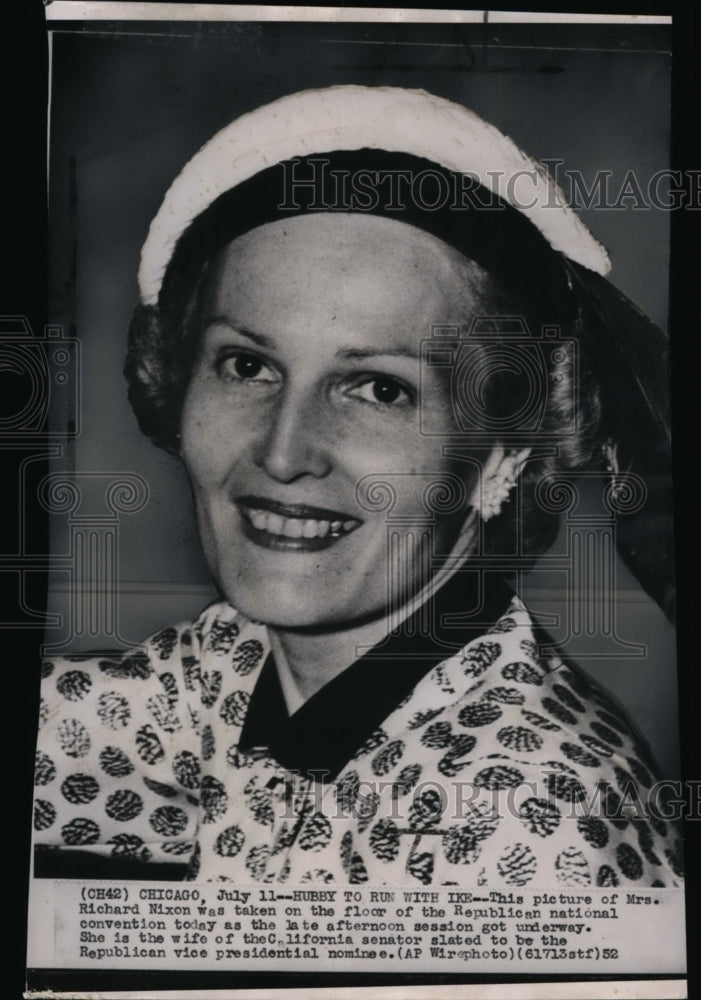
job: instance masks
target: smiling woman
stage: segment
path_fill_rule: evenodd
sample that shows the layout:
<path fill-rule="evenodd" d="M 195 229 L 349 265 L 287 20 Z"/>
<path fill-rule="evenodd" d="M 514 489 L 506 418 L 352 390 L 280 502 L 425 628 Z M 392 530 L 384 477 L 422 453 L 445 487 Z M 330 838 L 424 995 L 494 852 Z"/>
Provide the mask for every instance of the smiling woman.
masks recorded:
<path fill-rule="evenodd" d="M 463 504 L 435 519 L 432 541 L 438 553 L 449 551 L 466 519 L 477 476 L 470 464 L 438 454 L 432 435 L 418 433 L 419 387 L 423 417 L 435 433 L 448 436 L 458 431 L 442 369 L 420 367 L 419 344 L 437 316 L 454 323 L 478 310 L 474 284 L 468 283 L 455 253 L 431 235 L 393 219 L 328 213 L 269 223 L 237 239 L 224 251 L 207 284 L 202 307 L 202 341 L 182 412 L 181 453 L 192 480 L 201 535 L 208 563 L 220 587 L 239 611 L 281 630 L 313 626 L 347 634 L 363 621 L 382 619 L 388 597 L 402 605 L 409 595 L 386 592 L 387 524 L 385 512 L 369 510 L 355 488 L 367 475 L 405 470 L 393 513 L 405 521 L 406 556 L 419 574 L 431 553 L 419 551 L 429 540 L 411 530 L 426 512 L 423 497 L 428 475 L 440 486 L 457 476 L 467 480 Z M 324 677 L 330 678 L 346 666 L 326 640 Z M 300 649 L 294 660 L 309 663 L 309 650 Z M 413 583 L 427 583 L 411 573 Z"/>
<path fill-rule="evenodd" d="M 612 497 L 629 488 L 624 469 L 659 476 L 666 460 L 665 416 L 646 361 L 628 357 L 628 344 L 660 343 L 650 324 L 604 281 L 608 259 L 544 173 L 500 133 L 464 109 L 419 91 L 341 87 L 293 95 L 235 121 L 201 149 L 170 188 L 144 248 L 126 372 L 139 425 L 156 443 L 182 458 L 190 479 L 204 554 L 222 598 L 192 623 L 169 627 L 120 657 L 68 657 L 48 664 L 37 774 L 37 871 L 44 874 L 113 873 L 118 862 L 138 876 L 244 880 L 491 886 L 676 885 L 680 877 L 674 831 L 662 814 L 649 749 L 622 711 L 573 664 L 564 662 L 512 589 L 522 570 L 552 543 L 559 523 L 549 484 L 557 473 L 607 476 Z M 532 172 L 536 197 L 523 206 L 499 198 L 494 177 Z M 635 539 L 622 552 L 644 581 L 652 575 Z"/>

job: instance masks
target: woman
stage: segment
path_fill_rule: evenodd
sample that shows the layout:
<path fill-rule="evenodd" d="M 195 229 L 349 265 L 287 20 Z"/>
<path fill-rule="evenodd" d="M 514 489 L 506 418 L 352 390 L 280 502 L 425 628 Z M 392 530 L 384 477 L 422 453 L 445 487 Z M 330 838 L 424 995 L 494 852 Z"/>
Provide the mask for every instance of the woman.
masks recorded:
<path fill-rule="evenodd" d="M 140 291 L 125 372 L 139 425 L 159 445 L 181 456 L 189 474 L 204 552 L 222 597 L 192 624 L 166 628 L 124 656 L 74 657 L 48 663 L 37 771 L 38 872 L 75 874 L 87 854 L 93 866 L 121 859 L 139 876 L 155 861 L 158 878 L 480 885 L 674 885 L 680 877 L 673 832 L 663 818 L 639 807 L 654 784 L 653 770 L 641 739 L 608 697 L 553 652 L 504 577 L 530 564 L 552 541 L 558 522 L 547 502 L 547 486 L 556 473 L 597 470 L 622 483 L 620 469 L 664 470 L 664 417 L 643 364 L 623 377 L 626 338 L 655 337 L 649 326 L 604 283 L 609 260 L 540 169 L 497 131 L 464 109 L 419 91 L 339 87 L 293 95 L 235 121 L 204 146 L 173 182 L 141 253 Z M 500 198 L 501 185 L 519 175 L 530 179 L 529 198 Z M 645 453 L 620 433 L 634 406 Z M 632 542 L 624 550 L 645 580 L 645 565 Z"/>

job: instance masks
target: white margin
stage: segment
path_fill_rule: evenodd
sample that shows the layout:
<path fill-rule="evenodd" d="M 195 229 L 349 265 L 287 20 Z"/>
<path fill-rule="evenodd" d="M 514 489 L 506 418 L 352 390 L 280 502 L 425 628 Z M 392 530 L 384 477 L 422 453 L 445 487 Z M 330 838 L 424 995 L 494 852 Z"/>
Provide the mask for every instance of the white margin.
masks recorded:
<path fill-rule="evenodd" d="M 230 989 L 162 991 L 158 990 L 88 992 L 34 991 L 23 994 L 32 1000 L 131 1000 L 171 1000 L 175 997 L 185 997 L 189 1000 L 311 1000 L 375 1000 L 381 994 L 383 1000 L 517 1000 L 562 1000 L 564 995 L 569 1000 L 609 1000 L 614 997 L 618 1000 L 684 1000 L 687 996 L 687 982 L 683 979 L 653 980 L 620 980 L 591 982 L 505 983 L 497 984 L 425 986 L 399 986 L 330 988 Z"/>
<path fill-rule="evenodd" d="M 487 22 L 491 24 L 517 23 L 638 24 L 672 24 L 671 16 L 548 13 L 475 10 L 390 8 L 376 7 L 349 8 L 338 6 L 318 7 L 239 5 L 235 4 L 219 5 L 203 3 L 188 4 L 145 2 L 120 2 L 116 0 L 81 0 L 53 0 L 45 8 L 47 22 L 103 20 L 146 21 L 309 21 L 346 23 L 361 22 L 386 23 L 476 23 Z"/>

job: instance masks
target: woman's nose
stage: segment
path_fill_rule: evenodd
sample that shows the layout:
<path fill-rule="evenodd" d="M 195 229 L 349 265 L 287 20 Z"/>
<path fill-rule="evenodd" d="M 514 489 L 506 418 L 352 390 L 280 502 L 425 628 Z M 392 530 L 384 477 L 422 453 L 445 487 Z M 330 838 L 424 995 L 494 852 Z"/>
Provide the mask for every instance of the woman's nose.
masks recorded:
<path fill-rule="evenodd" d="M 323 418 L 318 405 L 313 399 L 301 398 L 288 393 L 279 397 L 269 415 L 269 422 L 257 448 L 255 460 L 271 477 L 281 482 L 289 482 L 306 475 L 321 478 L 329 472 L 331 463 L 326 441 Z"/>

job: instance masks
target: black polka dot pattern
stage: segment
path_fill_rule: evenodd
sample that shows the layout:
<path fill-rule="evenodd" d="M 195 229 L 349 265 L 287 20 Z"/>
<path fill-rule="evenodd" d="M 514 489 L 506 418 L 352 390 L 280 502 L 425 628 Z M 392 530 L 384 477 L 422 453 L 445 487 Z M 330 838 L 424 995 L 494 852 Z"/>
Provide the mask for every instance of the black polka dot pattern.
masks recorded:
<path fill-rule="evenodd" d="M 333 873 L 325 869 L 320 869 L 316 868 L 308 871 L 303 874 L 301 878 L 301 883 L 307 883 L 311 882 L 321 884 L 328 884 L 334 882 L 335 880 Z"/>
<path fill-rule="evenodd" d="M 558 702 L 548 696 L 543 698 L 541 703 L 546 712 L 553 717 L 559 722 L 567 726 L 573 726 L 577 724 L 577 719 L 575 715 Z"/>
<path fill-rule="evenodd" d="M 546 778 L 547 790 L 558 799 L 567 802 L 579 802 L 586 799 L 586 791 L 582 783 L 576 778 L 565 773 L 549 773 Z"/>
<path fill-rule="evenodd" d="M 139 729 L 135 736 L 135 744 L 138 756 L 145 764 L 154 764 L 163 759 L 165 752 L 159 737 L 151 725 L 146 724 Z"/>
<path fill-rule="evenodd" d="M 402 740 L 389 741 L 374 757 L 371 764 L 372 771 L 376 776 L 381 777 L 389 773 L 402 758 L 404 751 L 404 744 Z"/>
<path fill-rule="evenodd" d="M 210 760 L 214 757 L 216 750 L 215 739 L 213 729 L 211 725 L 207 724 L 202 729 L 201 748 L 202 758 L 205 762 Z"/>
<path fill-rule="evenodd" d="M 212 625 L 205 645 L 205 649 L 210 650 L 216 655 L 222 656 L 229 653 L 234 642 L 239 633 L 239 625 L 235 622 L 229 622 L 215 621 Z"/>
<path fill-rule="evenodd" d="M 219 834 L 215 842 L 214 849 L 216 853 L 223 857 L 230 858 L 235 856 L 239 853 L 244 842 L 244 835 L 238 825 L 235 824 L 228 827 Z"/>
<path fill-rule="evenodd" d="M 189 654 L 182 657 L 182 665 L 184 685 L 187 690 L 193 692 L 197 691 L 200 685 L 201 679 L 200 661 L 193 655 Z"/>
<path fill-rule="evenodd" d="M 117 730 L 127 725 L 131 715 L 131 711 L 127 699 L 123 696 L 113 691 L 110 691 L 100 696 L 98 704 L 97 715 L 101 722 L 111 730 Z"/>
<path fill-rule="evenodd" d="M 125 753 L 120 748 L 109 745 L 100 750 L 98 757 L 100 768 L 106 775 L 115 778 L 124 778 L 134 772 L 134 766 Z"/>
<path fill-rule="evenodd" d="M 465 762 L 460 760 L 466 755 L 470 753 L 476 744 L 476 736 L 462 733 L 453 738 L 449 751 L 438 762 L 438 770 L 441 775 L 448 777 L 453 777 L 461 771 L 466 766 Z"/>
<path fill-rule="evenodd" d="M 190 751 L 182 751 L 175 755 L 173 766 L 173 772 L 176 779 L 183 787 L 192 790 L 199 788 L 200 782 L 200 765 L 198 757 Z"/>
<path fill-rule="evenodd" d="M 183 832 L 186 828 L 188 823 L 188 816 L 184 809 L 178 806 L 167 805 L 157 807 L 149 817 L 149 823 L 154 832 L 160 836 L 168 838 L 177 836 Z"/>
<path fill-rule="evenodd" d="M 226 724 L 232 726 L 242 726 L 250 699 L 250 695 L 246 692 L 237 690 L 228 695 L 222 702 L 219 714 Z"/>
<path fill-rule="evenodd" d="M 265 789 L 254 788 L 246 794 L 246 804 L 256 822 L 264 826 L 272 826 L 274 822 L 274 812 L 272 804 L 272 797 L 269 791 Z"/>
<path fill-rule="evenodd" d="M 181 724 L 173 707 L 171 699 L 164 693 L 158 693 L 147 700 L 146 707 L 149 714 L 157 726 L 165 732 L 174 732 L 180 728 Z"/>
<path fill-rule="evenodd" d="M 488 701 L 482 701 L 467 706 L 461 710 L 458 716 L 458 721 L 462 726 L 474 728 L 488 725 L 501 718 L 503 712 L 498 704 Z"/>
<path fill-rule="evenodd" d="M 555 860 L 555 871 L 557 879 L 562 885 L 570 887 L 586 886 L 591 884 L 591 871 L 585 854 L 581 850 L 571 847 L 561 852 Z"/>
<path fill-rule="evenodd" d="M 36 752 L 35 765 L 35 771 L 34 773 L 35 785 L 40 786 L 46 785 L 55 779 L 56 773 L 56 768 L 51 758 L 44 752 L 40 750 Z"/>
<path fill-rule="evenodd" d="M 408 722 L 408 728 L 413 730 L 421 727 L 441 714 L 444 710 L 442 707 L 441 708 L 429 709 L 421 711 L 417 711 Z"/>
<path fill-rule="evenodd" d="M 590 723 L 590 727 L 595 734 L 603 741 L 613 747 L 621 747 L 623 743 L 619 735 L 608 725 L 595 720 Z"/>
<path fill-rule="evenodd" d="M 407 873 L 414 879 L 424 885 L 428 885 L 432 883 L 433 879 L 434 865 L 434 856 L 427 852 L 412 853 L 407 860 L 406 869 Z"/>
<path fill-rule="evenodd" d="M 80 701 L 89 692 L 92 685 L 92 681 L 90 675 L 84 671 L 80 670 L 71 670 L 64 673 L 57 681 L 56 687 L 59 693 L 68 701 Z"/>
<path fill-rule="evenodd" d="M 178 634 L 176 628 L 168 627 L 159 632 L 151 638 L 151 643 L 158 653 L 160 659 L 165 660 L 169 659 L 175 647 L 178 640 Z"/>
<path fill-rule="evenodd" d="M 112 845 L 112 857 L 130 858 L 145 862 L 149 861 L 151 857 L 151 853 L 138 836 L 132 834 L 120 833 L 109 839 L 108 843 Z"/>
<path fill-rule="evenodd" d="M 442 721 L 430 724 L 421 735 L 421 743 L 424 747 L 431 748 L 446 748 L 450 746 L 453 740 L 453 732 L 450 722 Z"/>
<path fill-rule="evenodd" d="M 419 794 L 414 796 L 408 815 L 409 826 L 413 829 L 422 829 L 436 826 L 440 820 L 447 806 L 447 800 L 440 787 L 429 787 L 422 790 Z"/>
<path fill-rule="evenodd" d="M 105 806 L 105 811 L 111 819 L 123 822 L 133 819 L 140 814 L 143 808 L 143 801 L 141 796 L 137 793 L 129 789 L 119 789 L 108 797 Z"/>
<path fill-rule="evenodd" d="M 223 817 L 227 812 L 229 805 L 228 797 L 225 786 L 220 780 L 210 775 L 206 775 L 202 778 L 201 787 L 201 801 L 204 823 L 212 823 Z"/>
<path fill-rule="evenodd" d="M 189 859 L 188 867 L 186 876 L 186 880 L 191 881 L 195 881 L 199 876 L 201 868 L 201 863 L 202 853 L 201 844 L 198 840 L 195 844 Z"/>
<path fill-rule="evenodd" d="M 177 841 L 166 841 L 161 844 L 161 849 L 166 856 L 171 857 L 182 857 L 190 854 L 193 848 L 192 842 L 179 840 Z"/>
<path fill-rule="evenodd" d="M 622 735 L 626 735 L 629 728 L 622 718 L 610 712 L 600 709 L 599 709 L 594 712 L 598 717 L 609 729 L 612 728 Z"/>
<path fill-rule="evenodd" d="M 535 642 L 530 639 L 522 638 L 519 643 L 519 648 L 522 654 L 529 659 L 535 662 L 538 660 L 538 648 Z"/>
<path fill-rule="evenodd" d="M 87 845 L 95 843 L 100 839 L 100 829 L 97 823 L 91 819 L 84 817 L 77 817 L 62 827 L 61 831 L 61 835 L 65 844 L 72 846 Z"/>
<path fill-rule="evenodd" d="M 352 770 L 339 777 L 335 787 L 335 795 L 340 812 L 346 815 L 351 813 L 354 809 L 359 795 L 360 779 L 356 770 Z"/>
<path fill-rule="evenodd" d="M 578 713 L 583 713 L 586 707 L 579 701 L 568 687 L 562 684 L 553 684 L 553 691 L 564 705 L 571 710 Z"/>
<path fill-rule="evenodd" d="M 463 655 L 462 659 L 463 671 L 466 676 L 476 677 L 480 675 L 497 660 L 501 653 L 501 644 L 491 641 L 484 641 L 471 644 L 467 653 Z"/>
<path fill-rule="evenodd" d="M 565 755 L 569 760 L 586 767 L 598 767 L 601 761 L 593 754 L 586 751 L 580 745 L 567 741 L 560 744 L 560 748 Z"/>
<path fill-rule="evenodd" d="M 548 800 L 531 796 L 519 806 L 519 817 L 526 828 L 532 833 L 542 838 L 548 837 L 555 832 L 561 821 L 560 809 Z"/>
<path fill-rule="evenodd" d="M 331 824 L 329 819 L 324 815 L 320 813 L 315 813 L 307 819 L 301 832 L 299 839 L 300 848 L 306 851 L 317 852 L 324 849 L 331 839 Z"/>
<path fill-rule="evenodd" d="M 661 860 L 653 849 L 654 841 L 650 826 L 643 820 L 635 820 L 634 825 L 638 837 L 639 847 L 641 852 L 648 862 L 653 865 L 661 865 Z"/>
<path fill-rule="evenodd" d="M 397 824 L 391 819 L 386 819 L 376 822 L 371 831 L 369 841 L 370 849 L 375 856 L 385 862 L 393 861 L 398 855 L 400 847 L 400 839 Z"/>
<path fill-rule="evenodd" d="M 600 819 L 592 817 L 580 817 L 577 821 L 577 828 L 580 833 L 588 843 L 597 848 L 602 848 L 607 845 L 609 838 L 609 833 L 606 824 Z"/>
<path fill-rule="evenodd" d="M 177 797 L 179 793 L 178 789 L 171 784 L 167 784 L 156 781 L 144 775 L 143 783 L 149 790 L 159 797 L 167 798 L 168 799 Z"/>
<path fill-rule="evenodd" d="M 587 733 L 580 733 L 579 738 L 584 745 L 595 754 L 599 756 L 611 757 L 614 752 L 610 746 L 608 746 L 600 740 Z"/>
<path fill-rule="evenodd" d="M 257 679 L 270 650 L 264 627 L 243 619 L 225 604 L 212 604 L 193 625 L 163 628 L 146 643 L 123 654 L 52 658 L 42 686 L 42 729 L 36 761 L 35 839 L 38 847 L 87 851 L 141 862 L 179 860 L 187 865 L 186 879 L 268 884 L 383 883 L 418 887 L 436 885 L 510 889 L 542 884 L 574 887 L 677 885 L 681 876 L 673 824 L 642 811 L 655 778 L 648 760 L 616 706 L 595 686 L 561 663 L 550 647 L 539 649 L 527 614 L 517 600 L 491 629 L 433 667 L 375 729 L 336 776 L 315 779 L 283 767 L 265 747 L 241 750 L 239 742 Z"/>
<path fill-rule="evenodd" d="M 351 884 L 360 884 L 368 881 L 367 870 L 362 857 L 353 849 L 353 834 L 348 830 L 343 836 L 340 846 L 340 858 L 343 869 L 347 876 L 347 881 Z"/>
<path fill-rule="evenodd" d="M 74 758 L 81 758 L 87 755 L 91 746 L 91 741 L 87 729 L 80 721 L 70 718 L 61 722 L 57 731 L 58 744 L 67 756 Z"/>
<path fill-rule="evenodd" d="M 508 664 L 502 668 L 501 674 L 505 680 L 517 682 L 521 684 L 525 684 L 542 685 L 542 673 L 536 668 L 530 664 L 522 661 L 518 661 Z"/>
<path fill-rule="evenodd" d="M 232 664 L 234 671 L 244 677 L 257 667 L 264 654 L 264 649 L 260 641 L 254 639 L 245 641 L 238 645 L 232 659 Z"/>
<path fill-rule="evenodd" d="M 618 875 L 610 865 L 604 864 L 599 869 L 597 873 L 596 884 L 599 887 L 614 887 L 619 885 Z"/>
<path fill-rule="evenodd" d="M 522 713 L 523 717 L 530 723 L 541 729 L 551 732 L 561 731 L 562 727 L 538 713 L 524 709 Z"/>
<path fill-rule="evenodd" d="M 497 869 L 507 885 L 520 886 L 527 885 L 534 877 L 537 867 L 537 861 L 533 849 L 521 843 L 516 843 L 503 852 L 497 862 Z"/>
<path fill-rule="evenodd" d="M 497 740 L 505 747 L 518 753 L 529 753 L 539 749 L 542 745 L 542 738 L 533 730 L 527 727 L 519 726 L 508 726 L 499 730 L 497 734 Z"/>
<path fill-rule="evenodd" d="M 43 831 L 49 829 L 54 823 L 56 819 L 56 811 L 54 807 L 50 802 L 40 799 L 36 799 L 34 803 L 33 826 L 36 831 Z"/>
<path fill-rule="evenodd" d="M 77 805 L 91 802 L 98 796 L 100 789 L 98 782 L 89 775 L 78 773 L 69 775 L 61 784 L 61 792 L 63 796 L 69 803 Z"/>
<path fill-rule="evenodd" d="M 635 848 L 628 844 L 622 843 L 616 848 L 616 859 L 619 869 L 624 876 L 628 879 L 636 881 L 640 879 L 643 873 L 643 867 L 642 860 Z"/>
<path fill-rule="evenodd" d="M 206 708 L 211 708 L 216 702 L 221 692 L 223 675 L 220 671 L 216 670 L 209 672 L 200 672 L 200 695 L 202 705 Z"/>
<path fill-rule="evenodd" d="M 498 817 L 487 812 L 482 815 L 476 815 L 462 825 L 450 827 L 443 836 L 442 841 L 443 850 L 448 861 L 452 864 L 469 864 L 475 861 L 482 851 L 482 844 L 497 828 L 499 821 Z"/>
<path fill-rule="evenodd" d="M 522 705 L 525 701 L 525 694 L 512 687 L 500 686 L 496 686 L 484 692 L 483 698 L 509 705 Z"/>
<path fill-rule="evenodd" d="M 251 848 L 246 858 L 245 864 L 246 870 L 250 877 L 255 881 L 261 881 L 265 874 L 268 860 L 270 856 L 270 849 L 265 845 L 259 845 Z"/>
<path fill-rule="evenodd" d="M 475 785 L 487 789 L 494 790 L 511 788 L 517 786 L 523 782 L 523 775 L 519 770 L 511 766 L 503 765 L 495 765 L 483 769 L 478 772 L 475 777 Z"/>
<path fill-rule="evenodd" d="M 377 812 L 379 801 L 379 797 L 374 791 L 363 795 L 359 800 L 355 812 L 357 823 L 357 830 L 360 834 L 369 827 Z"/>
<path fill-rule="evenodd" d="M 407 795 L 419 781 L 421 774 L 421 766 L 418 764 L 411 764 L 401 769 L 392 787 L 392 795 L 394 799 Z"/>

